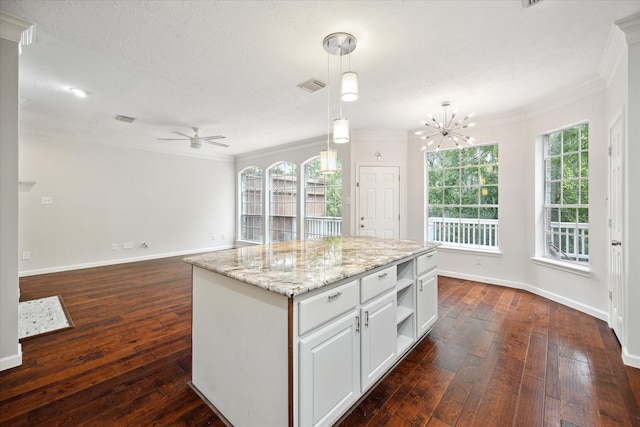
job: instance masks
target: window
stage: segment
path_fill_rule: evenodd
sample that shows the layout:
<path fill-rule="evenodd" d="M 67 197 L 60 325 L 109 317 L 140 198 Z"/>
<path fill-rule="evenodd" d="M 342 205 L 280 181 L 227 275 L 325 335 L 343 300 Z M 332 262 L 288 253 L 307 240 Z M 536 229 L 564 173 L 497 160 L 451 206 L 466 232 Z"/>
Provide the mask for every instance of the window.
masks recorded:
<path fill-rule="evenodd" d="M 279 162 L 270 169 L 269 176 L 270 181 L 269 200 L 269 229 L 271 242 L 293 240 L 297 239 L 297 168 L 296 164 L 285 162 Z"/>
<path fill-rule="evenodd" d="M 331 174 L 324 174 L 320 173 L 320 162 L 318 158 L 306 164 L 305 169 L 305 213 L 304 232 L 305 238 L 309 238 L 325 236 L 334 236 L 342 234 L 342 164 L 341 159 L 338 159 L 338 172 Z"/>
<path fill-rule="evenodd" d="M 263 173 L 261 169 L 253 167 L 242 172 L 240 177 L 241 197 L 241 240 L 257 242 L 263 242 L 263 182 Z"/>
<path fill-rule="evenodd" d="M 465 148 L 425 153 L 427 168 L 427 240 L 441 242 L 447 246 L 488 249 L 497 249 L 499 241 L 498 226 L 498 143 Z"/>
<path fill-rule="evenodd" d="M 556 259 L 584 263 L 589 263 L 589 215 L 588 202 L 589 190 L 588 183 L 589 161 L 588 155 L 589 133 L 588 122 L 579 125 L 561 130 L 544 136 L 544 166 L 545 170 L 544 195 L 544 220 L 545 256 Z"/>

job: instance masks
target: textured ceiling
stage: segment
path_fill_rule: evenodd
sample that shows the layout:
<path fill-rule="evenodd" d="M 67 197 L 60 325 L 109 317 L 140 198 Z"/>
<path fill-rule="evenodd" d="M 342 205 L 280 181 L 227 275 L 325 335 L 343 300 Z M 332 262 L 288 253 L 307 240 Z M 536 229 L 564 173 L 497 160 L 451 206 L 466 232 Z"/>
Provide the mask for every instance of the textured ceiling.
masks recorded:
<path fill-rule="evenodd" d="M 577 1 L 547 0 L 524 10 L 519 0 L 485 1 L 62 1 L 0 0 L 0 9 L 36 23 L 36 44 L 24 47 L 20 60 L 21 122 L 24 129 L 58 133 L 80 142 L 103 143 L 189 155 L 195 151 L 185 142 L 156 141 L 174 130 L 189 133 L 192 126 L 201 127 L 201 135 L 225 134 L 229 149 L 206 145 L 198 155 L 238 154 L 276 145 L 319 137 L 327 131 L 327 90 L 309 94 L 295 86 L 312 77 L 327 81 L 327 57 L 321 42 L 327 34 L 338 31 L 349 32 L 359 40 L 350 65 L 360 75 L 360 100 L 343 105 L 345 116 L 351 120 L 352 130 L 416 130 L 429 111 L 441 115 L 440 101 L 448 100 L 463 113 L 476 111 L 476 122 L 502 113 L 521 111 L 558 93 L 598 80 L 600 63 L 615 20 L 640 12 L 640 1 Z M 79 100 L 68 92 L 69 86 L 89 90 L 92 96 Z M 338 73 L 338 58 L 332 57 L 332 88 Z M 337 116 L 337 95 L 333 86 L 331 116 Z M 130 124 L 114 120 L 118 114 L 137 118 Z"/>

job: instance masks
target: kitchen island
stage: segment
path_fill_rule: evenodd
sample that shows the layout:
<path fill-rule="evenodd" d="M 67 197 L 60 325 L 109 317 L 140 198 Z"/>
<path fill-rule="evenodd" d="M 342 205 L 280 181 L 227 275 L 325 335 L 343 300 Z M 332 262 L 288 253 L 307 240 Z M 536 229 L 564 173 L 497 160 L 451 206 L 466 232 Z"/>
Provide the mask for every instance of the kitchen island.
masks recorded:
<path fill-rule="evenodd" d="M 189 257 L 184 260 L 193 265 L 193 354 L 192 387 L 233 426 L 330 426 L 342 416 L 363 396 L 425 336 L 437 318 L 436 243 L 362 237 L 326 237 L 253 246 Z"/>

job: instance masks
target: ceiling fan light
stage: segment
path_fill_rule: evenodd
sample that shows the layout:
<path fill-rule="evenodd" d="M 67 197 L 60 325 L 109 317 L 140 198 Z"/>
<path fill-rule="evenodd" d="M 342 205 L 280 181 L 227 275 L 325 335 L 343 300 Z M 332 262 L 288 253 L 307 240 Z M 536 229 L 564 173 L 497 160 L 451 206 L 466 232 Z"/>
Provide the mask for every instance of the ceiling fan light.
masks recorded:
<path fill-rule="evenodd" d="M 333 120 L 333 142 L 337 144 L 348 143 L 350 139 L 350 135 L 349 120 L 344 118 L 338 118 Z"/>
<path fill-rule="evenodd" d="M 358 74 L 352 71 L 348 71 L 343 73 L 341 79 L 341 99 L 346 102 L 354 101 L 358 99 Z"/>
<path fill-rule="evenodd" d="M 337 173 L 337 150 L 327 148 L 327 150 L 320 151 L 320 172 L 324 174 Z"/>

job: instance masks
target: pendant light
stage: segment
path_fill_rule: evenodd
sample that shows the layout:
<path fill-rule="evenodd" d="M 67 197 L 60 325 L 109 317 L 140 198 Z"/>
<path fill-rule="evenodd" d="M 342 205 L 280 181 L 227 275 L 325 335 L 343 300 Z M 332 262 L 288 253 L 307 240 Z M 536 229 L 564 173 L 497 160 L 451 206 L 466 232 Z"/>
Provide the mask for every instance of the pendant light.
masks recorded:
<path fill-rule="evenodd" d="M 326 87 L 327 91 L 327 149 L 320 151 L 320 172 L 323 174 L 337 173 L 337 150 L 330 148 L 330 105 L 329 74 L 329 56 L 327 56 L 327 83 Z"/>
<path fill-rule="evenodd" d="M 358 99 L 358 73 L 351 71 L 351 67 L 350 60 L 351 56 L 348 54 L 349 60 L 349 71 L 345 72 L 341 74 L 341 100 L 346 102 L 350 102 L 354 101 Z M 349 39 L 347 43 L 351 43 L 351 39 Z M 355 38 L 353 41 L 355 42 Z"/>
<path fill-rule="evenodd" d="M 350 139 L 350 129 L 349 120 L 343 117 L 342 112 L 342 102 L 344 94 L 349 99 L 353 100 L 357 99 L 357 74 L 350 71 L 346 73 L 342 74 L 342 57 L 349 54 L 355 50 L 357 41 L 351 34 L 345 33 L 332 33 L 323 39 L 323 45 L 326 52 L 331 55 L 340 55 L 341 95 L 339 103 L 340 116 L 333 121 L 333 142 L 337 144 L 348 143 Z"/>

